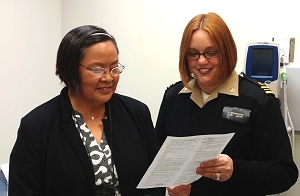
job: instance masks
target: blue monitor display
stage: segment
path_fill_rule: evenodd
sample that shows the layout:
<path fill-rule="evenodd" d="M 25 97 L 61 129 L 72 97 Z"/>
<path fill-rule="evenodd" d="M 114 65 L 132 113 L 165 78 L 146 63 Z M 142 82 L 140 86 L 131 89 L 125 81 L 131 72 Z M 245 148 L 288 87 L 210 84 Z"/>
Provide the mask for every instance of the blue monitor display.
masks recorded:
<path fill-rule="evenodd" d="M 253 43 L 247 44 L 246 51 L 245 66 L 246 66 L 245 70 L 245 74 L 250 77 L 255 79 L 263 83 L 267 81 L 274 81 L 278 79 L 279 65 L 279 45 L 275 43 L 261 42 L 255 42 L 257 43 Z"/>

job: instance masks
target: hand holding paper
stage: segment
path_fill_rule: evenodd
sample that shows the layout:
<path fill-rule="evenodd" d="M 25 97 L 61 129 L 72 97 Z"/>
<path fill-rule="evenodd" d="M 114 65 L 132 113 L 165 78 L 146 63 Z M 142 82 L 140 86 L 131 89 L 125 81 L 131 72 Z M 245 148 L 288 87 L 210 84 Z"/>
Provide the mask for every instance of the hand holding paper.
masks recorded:
<path fill-rule="evenodd" d="M 202 162 L 214 159 L 220 155 L 223 150 L 232 137 L 233 137 L 234 133 L 229 134 L 213 135 L 204 135 L 185 137 L 174 137 L 168 136 L 165 141 L 152 163 L 136 188 L 143 188 L 164 187 L 175 186 L 185 184 L 189 184 L 197 180 L 202 177 L 196 173 L 196 169 Z"/>

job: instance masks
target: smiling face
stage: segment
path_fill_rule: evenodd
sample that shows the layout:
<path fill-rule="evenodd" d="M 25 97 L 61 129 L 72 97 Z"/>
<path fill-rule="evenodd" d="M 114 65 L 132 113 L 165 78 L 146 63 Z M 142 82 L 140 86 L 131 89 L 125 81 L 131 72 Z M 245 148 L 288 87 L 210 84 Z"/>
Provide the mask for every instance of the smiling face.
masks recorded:
<path fill-rule="evenodd" d="M 85 49 L 84 56 L 80 63 L 81 64 L 91 69 L 96 67 L 100 67 L 105 69 L 106 71 L 105 75 L 101 78 L 97 76 L 90 70 L 82 66 L 79 66 L 79 73 L 81 80 L 81 86 L 78 97 L 82 104 L 94 106 L 98 105 L 103 104 L 109 101 L 116 89 L 120 76 L 111 76 L 110 71 L 113 68 L 118 66 L 118 55 L 116 47 L 112 41 L 106 41 L 97 43 Z"/>
<path fill-rule="evenodd" d="M 221 55 L 216 56 L 218 57 L 208 59 L 201 55 L 200 55 L 199 59 L 193 60 L 188 60 L 188 66 L 191 73 L 193 73 L 197 80 L 197 82 L 202 91 L 207 94 L 211 94 L 211 92 L 220 84 L 214 84 L 217 77 L 219 76 L 221 64 Z M 190 54 L 194 54 L 208 52 L 218 51 L 211 38 L 207 31 L 200 29 L 193 32 L 187 53 Z"/>

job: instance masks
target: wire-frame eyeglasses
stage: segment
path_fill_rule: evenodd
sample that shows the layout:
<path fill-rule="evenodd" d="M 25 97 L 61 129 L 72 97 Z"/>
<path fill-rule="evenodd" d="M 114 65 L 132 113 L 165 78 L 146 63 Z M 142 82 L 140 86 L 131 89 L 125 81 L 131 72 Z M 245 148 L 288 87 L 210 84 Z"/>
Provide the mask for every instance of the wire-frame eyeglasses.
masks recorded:
<path fill-rule="evenodd" d="M 110 72 L 111 76 L 116 76 L 120 75 L 125 68 L 126 67 L 119 63 L 118 62 L 118 66 L 110 69 L 111 70 L 105 70 L 104 68 L 98 67 L 90 68 L 84 65 L 79 63 L 79 65 L 80 65 L 89 70 L 93 72 L 93 74 L 100 78 L 104 76 L 108 71 Z"/>

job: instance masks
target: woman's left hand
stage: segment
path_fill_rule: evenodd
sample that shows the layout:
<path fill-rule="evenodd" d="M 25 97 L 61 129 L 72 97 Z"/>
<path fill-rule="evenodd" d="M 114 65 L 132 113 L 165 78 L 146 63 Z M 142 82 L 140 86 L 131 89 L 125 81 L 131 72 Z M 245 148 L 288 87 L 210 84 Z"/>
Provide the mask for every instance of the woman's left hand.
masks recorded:
<path fill-rule="evenodd" d="M 200 165 L 197 169 L 196 172 L 198 175 L 202 175 L 204 177 L 211 178 L 211 179 L 223 182 L 227 180 L 232 176 L 233 170 L 233 162 L 231 158 L 228 155 L 224 154 L 220 154 L 217 158 L 209 161 L 203 162 Z"/>
<path fill-rule="evenodd" d="M 188 185 L 182 185 L 170 187 L 167 187 L 168 195 L 171 196 L 189 196 L 190 194 L 191 188 L 191 184 L 186 184 Z"/>

